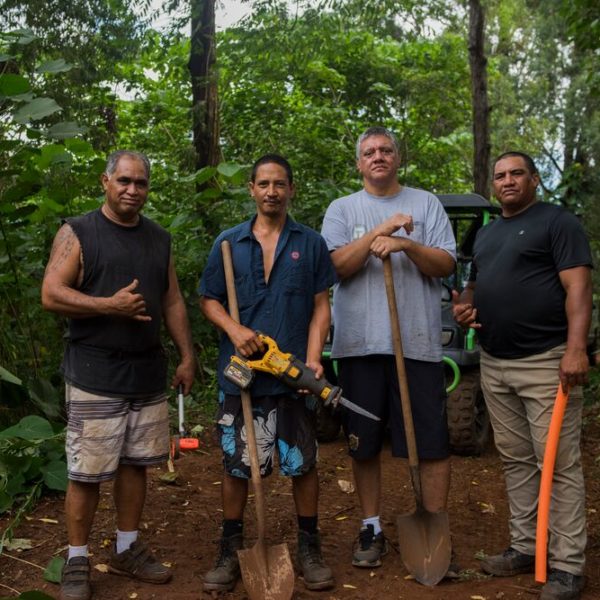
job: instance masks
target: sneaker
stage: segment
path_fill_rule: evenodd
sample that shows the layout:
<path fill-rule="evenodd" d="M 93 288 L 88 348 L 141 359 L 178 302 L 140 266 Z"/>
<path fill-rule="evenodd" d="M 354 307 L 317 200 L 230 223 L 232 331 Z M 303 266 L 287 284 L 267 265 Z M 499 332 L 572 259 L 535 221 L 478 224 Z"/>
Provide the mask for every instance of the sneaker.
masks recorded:
<path fill-rule="evenodd" d="M 311 534 L 304 531 L 298 531 L 297 559 L 299 564 L 299 568 L 304 580 L 305 587 L 310 590 L 321 590 L 328 589 L 334 586 L 334 581 L 331 569 L 325 564 L 322 556 L 321 549 L 320 537 L 318 533 Z"/>
<path fill-rule="evenodd" d="M 505 577 L 528 573 L 533 573 L 535 569 L 535 556 L 525 554 L 510 547 L 501 554 L 488 556 L 481 560 L 481 569 L 486 573 L 492 575 Z"/>
<path fill-rule="evenodd" d="M 120 553 L 116 553 L 116 547 L 113 547 L 113 552 L 109 560 L 108 567 L 109 572 L 146 582 L 160 584 L 168 582 L 172 576 L 172 570 L 159 562 L 150 551 L 147 545 L 139 539 L 131 544 L 130 548 Z"/>
<path fill-rule="evenodd" d="M 388 549 L 386 539 L 382 531 L 375 536 L 373 525 L 370 524 L 361 528 L 353 553 L 352 566 L 368 568 L 379 567 L 381 564 L 381 557 L 385 555 Z"/>
<path fill-rule="evenodd" d="M 240 576 L 240 572 L 239 561 L 237 551 L 243 549 L 243 538 L 242 533 L 228 537 L 222 537 L 220 541 L 220 552 L 215 567 L 204 575 L 203 589 L 206 591 L 231 591 L 235 586 Z"/>
<path fill-rule="evenodd" d="M 581 596 L 585 582 L 584 576 L 576 575 L 557 569 L 551 569 L 548 575 L 547 583 L 543 586 L 539 600 L 578 600 Z"/>
<path fill-rule="evenodd" d="M 89 559 L 84 556 L 78 556 L 72 558 L 65 563 L 62 571 L 60 591 L 60 600 L 89 600 L 91 597 L 90 574 L 90 568 Z"/>

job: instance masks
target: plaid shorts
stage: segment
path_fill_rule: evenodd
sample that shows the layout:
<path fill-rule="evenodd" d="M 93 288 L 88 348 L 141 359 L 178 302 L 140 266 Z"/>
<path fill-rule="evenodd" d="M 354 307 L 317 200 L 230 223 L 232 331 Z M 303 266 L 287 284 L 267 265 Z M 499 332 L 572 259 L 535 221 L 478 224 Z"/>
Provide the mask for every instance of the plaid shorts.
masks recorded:
<path fill-rule="evenodd" d="M 164 462 L 169 456 L 169 432 L 167 395 L 162 393 L 151 396 L 131 398 L 123 397 L 109 397 L 87 392 L 66 383 L 66 404 L 68 417 L 66 447 L 68 474 L 69 479 L 82 482 L 99 482 L 113 479 L 120 464 L 143 466 Z"/>

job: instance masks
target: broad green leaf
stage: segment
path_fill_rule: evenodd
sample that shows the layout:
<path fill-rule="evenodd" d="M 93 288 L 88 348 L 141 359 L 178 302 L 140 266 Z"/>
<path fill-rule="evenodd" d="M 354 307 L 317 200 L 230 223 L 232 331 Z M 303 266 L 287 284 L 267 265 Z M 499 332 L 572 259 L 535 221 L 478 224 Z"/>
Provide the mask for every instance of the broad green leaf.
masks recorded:
<path fill-rule="evenodd" d="M 55 60 L 47 61 L 39 65 L 36 70 L 39 73 L 56 73 L 70 71 L 73 67 L 73 65 L 69 64 L 62 58 Z"/>
<path fill-rule="evenodd" d="M 44 579 L 50 582 L 55 583 L 60 583 L 61 579 L 62 570 L 65 562 L 65 557 L 55 556 L 50 560 L 45 569 L 43 575 Z"/>
<path fill-rule="evenodd" d="M 3 53 L 0 53 L 0 62 L 6 62 L 14 58 L 14 55 L 7 54 Z"/>
<path fill-rule="evenodd" d="M 239 164 L 233 163 L 220 163 L 217 168 L 218 172 L 224 176 L 228 178 L 232 178 L 237 174 L 245 168 Z"/>
<path fill-rule="evenodd" d="M 24 124 L 33 121 L 41 119 L 62 110 L 53 98 L 42 97 L 40 98 L 36 98 L 26 104 L 17 110 L 14 114 L 14 119 L 16 122 Z"/>
<path fill-rule="evenodd" d="M 10 478 L 7 484 L 5 489 L 6 493 L 13 497 L 15 497 L 22 493 L 26 491 L 25 478 L 22 472 L 14 472 L 11 468 Z"/>
<path fill-rule="evenodd" d="M 49 144 L 42 147 L 41 154 L 36 161 L 40 168 L 45 169 L 53 163 L 58 162 L 65 162 L 71 158 L 69 153 L 65 151 L 65 147 L 60 144 Z"/>
<path fill-rule="evenodd" d="M 94 151 L 92 145 L 88 142 L 84 140 L 77 138 L 73 138 L 65 139 L 65 145 L 69 151 L 77 155 L 85 156 L 93 154 Z"/>
<path fill-rule="evenodd" d="M 88 127 L 79 126 L 76 122 L 67 121 L 58 123 L 49 128 L 47 135 L 52 138 L 59 139 L 73 138 L 86 132 Z"/>
<path fill-rule="evenodd" d="M 9 96 L 13 96 L 25 93 L 30 90 L 30 82 L 24 77 L 19 75 L 7 73 L 7 74 L 0 74 L 0 95 Z"/>
<path fill-rule="evenodd" d="M 0 379 L 18 385 L 22 385 L 22 380 L 21 380 L 7 370 L 1 366 L 0 367 Z"/>
<path fill-rule="evenodd" d="M 65 462 L 61 460 L 56 460 L 41 468 L 44 478 L 44 482 L 47 487 L 54 490 L 66 491 L 68 481 L 67 474 L 67 466 Z"/>
<path fill-rule="evenodd" d="M 40 378 L 32 381 L 28 384 L 28 390 L 31 398 L 34 403 L 44 414 L 49 420 L 56 420 L 61 415 L 62 407 L 62 400 L 59 396 L 57 391 L 48 380 Z"/>
<path fill-rule="evenodd" d="M 185 213 L 179 213 L 173 220 L 170 225 L 170 228 L 176 228 L 186 223 L 191 222 L 192 218 L 189 214 Z"/>
<path fill-rule="evenodd" d="M 4 439 L 14 437 L 29 440 L 37 440 L 46 439 L 52 437 L 54 433 L 50 424 L 47 420 L 36 415 L 30 415 L 23 418 L 19 423 L 0 432 L 0 439 Z"/>
<path fill-rule="evenodd" d="M 12 38 L 15 43 L 22 45 L 26 45 L 38 39 L 38 36 L 35 35 L 32 30 L 25 28 L 21 28 L 6 33 L 6 35 Z"/>
<path fill-rule="evenodd" d="M 13 539 L 5 543 L 4 547 L 11 551 L 18 551 L 30 549 L 34 546 L 33 545 L 32 540 L 27 538 L 13 538 Z"/>

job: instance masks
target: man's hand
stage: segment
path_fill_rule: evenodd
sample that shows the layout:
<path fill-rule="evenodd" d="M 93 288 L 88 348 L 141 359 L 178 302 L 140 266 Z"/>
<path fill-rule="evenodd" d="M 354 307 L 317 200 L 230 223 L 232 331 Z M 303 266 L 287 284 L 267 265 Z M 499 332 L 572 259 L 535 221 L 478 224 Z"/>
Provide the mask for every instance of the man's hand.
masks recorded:
<path fill-rule="evenodd" d="M 390 253 L 403 251 L 409 241 L 402 237 L 382 236 L 377 236 L 371 245 L 370 250 L 371 254 L 381 259 L 386 258 Z"/>
<path fill-rule="evenodd" d="M 453 316 L 455 320 L 461 327 L 465 328 L 469 327 L 475 329 L 481 328 L 481 324 L 476 321 L 477 313 L 477 309 L 473 307 L 473 305 L 469 303 L 461 303 L 459 294 L 455 289 L 452 292 Z"/>
<path fill-rule="evenodd" d="M 562 387 L 566 391 L 571 387 L 585 384 L 588 380 L 589 363 L 586 351 L 581 349 L 571 350 L 568 347 L 559 364 L 559 375 Z"/>
<path fill-rule="evenodd" d="M 183 385 L 183 392 L 186 396 L 190 391 L 194 381 L 196 368 L 196 363 L 195 359 L 190 359 L 181 362 L 177 367 L 171 383 L 171 388 L 176 389 L 180 384 Z"/>
<path fill-rule="evenodd" d="M 255 353 L 263 351 L 263 345 L 254 330 L 239 324 L 235 322 L 235 326 L 228 333 L 230 339 L 238 353 L 247 358 Z"/>
<path fill-rule="evenodd" d="M 113 296 L 108 299 L 109 314 L 130 318 L 140 321 L 152 321 L 151 316 L 146 314 L 146 303 L 142 294 L 133 292 L 139 285 L 138 279 L 134 279 L 130 284 L 116 292 Z"/>
<path fill-rule="evenodd" d="M 398 230 L 403 228 L 409 236 L 414 229 L 414 225 L 412 216 L 400 213 L 396 213 L 378 226 L 374 230 L 378 236 L 390 236 Z"/>

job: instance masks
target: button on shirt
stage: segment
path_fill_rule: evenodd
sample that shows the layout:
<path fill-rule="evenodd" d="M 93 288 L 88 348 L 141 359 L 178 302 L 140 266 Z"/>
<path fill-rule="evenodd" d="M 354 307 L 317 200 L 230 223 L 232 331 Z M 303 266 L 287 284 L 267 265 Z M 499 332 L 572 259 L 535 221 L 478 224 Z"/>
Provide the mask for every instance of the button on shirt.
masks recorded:
<path fill-rule="evenodd" d="M 296 222 L 288 216 L 278 241 L 269 281 L 265 280 L 264 264 L 262 248 L 252 231 L 256 217 L 220 234 L 211 250 L 199 286 L 199 295 L 219 301 L 227 308 L 227 296 L 221 248 L 221 241 L 228 240 L 231 245 L 240 320 L 243 325 L 272 337 L 283 352 L 290 353 L 305 362 L 309 325 L 314 311 L 314 296 L 330 287 L 335 282 L 335 274 L 325 242 L 317 232 Z M 218 384 L 225 393 L 239 395 L 239 388 L 224 378 L 223 371 L 235 350 L 227 335 L 222 333 L 219 350 L 218 369 Z M 272 395 L 290 392 L 290 388 L 270 375 L 257 372 L 251 390 L 254 395 Z"/>

